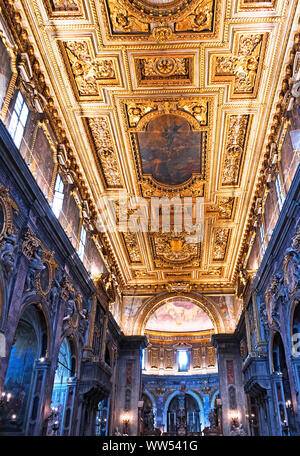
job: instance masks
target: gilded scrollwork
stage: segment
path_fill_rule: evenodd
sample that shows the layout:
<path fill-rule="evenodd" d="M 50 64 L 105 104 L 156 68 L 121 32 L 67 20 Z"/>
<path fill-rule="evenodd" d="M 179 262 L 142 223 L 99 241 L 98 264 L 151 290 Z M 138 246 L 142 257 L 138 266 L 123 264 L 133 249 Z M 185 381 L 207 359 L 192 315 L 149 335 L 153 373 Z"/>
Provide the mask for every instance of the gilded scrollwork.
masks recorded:
<path fill-rule="evenodd" d="M 155 41 L 162 42 L 166 42 L 172 39 L 173 35 L 173 32 L 171 28 L 167 26 L 159 26 L 161 25 L 158 26 L 153 28 L 152 33 L 152 35 Z"/>
<path fill-rule="evenodd" d="M 230 219 L 232 218 L 233 210 L 235 199 L 234 197 L 230 197 L 224 196 L 226 197 L 217 197 L 217 199 L 216 203 L 208 206 L 207 208 L 207 212 L 213 212 L 218 214 L 218 219 Z"/>
<path fill-rule="evenodd" d="M 185 293 L 190 292 L 191 288 L 191 284 L 188 282 L 183 282 L 180 281 L 176 282 L 172 282 L 168 283 L 167 288 L 167 289 L 170 293 L 175 292 L 181 292 Z"/>
<path fill-rule="evenodd" d="M 41 261 L 45 267 L 45 268 L 38 273 L 35 278 L 35 288 L 38 293 L 43 296 L 46 297 L 49 293 L 51 289 L 53 280 L 55 275 L 55 271 L 57 267 L 57 264 L 54 259 L 54 252 L 44 251 L 44 252 L 41 258 Z"/>
<path fill-rule="evenodd" d="M 70 14 L 72 16 L 77 16 L 82 14 L 82 0 L 43 0 L 45 6 L 49 15 L 52 16 L 57 17 L 64 16 L 68 15 L 69 18 Z"/>
<path fill-rule="evenodd" d="M 105 117 L 95 117 L 93 118 L 88 118 L 87 123 L 94 142 L 97 159 L 104 176 L 106 183 L 108 187 L 121 187 L 122 185 L 118 164 L 116 153 L 109 126 L 108 121 Z"/>
<path fill-rule="evenodd" d="M 187 101 L 183 100 L 178 103 L 178 108 L 190 113 L 199 123 L 201 125 L 207 125 L 208 119 L 208 104 L 206 100 L 200 100 L 202 99 L 195 101 Z"/>
<path fill-rule="evenodd" d="M 177 38 L 175 34 L 182 33 L 213 33 L 214 7 L 214 0 L 188 0 L 183 3 L 179 0 L 175 0 L 170 4 L 166 3 L 148 3 L 147 1 L 139 0 L 107 0 L 107 9 L 111 24 L 112 33 L 116 35 L 130 34 L 145 35 L 159 42 L 166 42 Z"/>
<path fill-rule="evenodd" d="M 0 226 L 0 248 L 4 240 L 4 236 L 8 236 L 12 234 L 14 229 L 13 220 L 13 212 L 14 210 L 17 214 L 19 210 L 17 205 L 9 195 L 10 189 L 0 184 L 0 221 L 1 225 Z"/>
<path fill-rule="evenodd" d="M 154 254 L 154 258 L 166 263 L 176 264 L 181 263 L 186 263 L 198 258 L 200 253 L 200 244 L 197 242 L 187 242 L 185 234 L 180 233 L 154 233 L 151 237 Z"/>
<path fill-rule="evenodd" d="M 187 120 L 194 131 L 201 130 L 201 127 L 206 126 L 208 122 L 209 105 L 209 101 L 206 97 L 196 99 L 185 98 L 175 101 L 171 99 L 162 100 L 154 99 L 139 101 L 130 101 L 124 104 L 129 124 L 133 131 L 144 131 L 151 119 L 166 114 L 173 114 L 181 117 Z"/>
<path fill-rule="evenodd" d="M 76 91 L 79 97 L 99 97 L 102 84 L 103 85 L 115 85 L 119 83 L 117 65 L 116 59 L 112 57 L 95 57 L 90 43 L 86 40 L 69 40 L 61 43 L 61 47 L 65 56 L 66 63 L 74 79 Z"/>
<path fill-rule="evenodd" d="M 139 86 L 168 85 L 179 85 L 188 84 L 193 82 L 193 78 L 194 56 L 172 55 L 165 56 L 161 55 L 159 56 L 148 56 L 136 57 L 134 58 L 137 81 Z"/>
<path fill-rule="evenodd" d="M 210 0 L 203 0 L 187 17 L 175 23 L 175 32 L 194 32 L 211 31 L 213 26 L 213 6 L 214 2 Z"/>
<path fill-rule="evenodd" d="M 232 91 L 232 95 L 237 97 L 244 96 L 255 95 L 255 89 L 259 65 L 261 60 L 263 45 L 265 38 L 263 34 L 239 35 L 238 48 L 236 54 L 217 56 L 214 57 L 215 74 L 214 79 L 216 81 L 229 81 L 233 78 L 231 89 Z"/>
<path fill-rule="evenodd" d="M 141 253 L 137 236 L 137 233 L 129 232 L 124 232 L 123 235 L 125 243 L 129 256 L 131 262 L 134 263 L 141 263 L 142 261 L 142 257 Z"/>
<path fill-rule="evenodd" d="M 223 156 L 222 173 L 222 185 L 237 185 L 240 173 L 240 169 L 246 143 L 248 128 L 249 130 L 250 115 L 230 115 L 227 121 L 228 125 L 225 148 Z"/>
<path fill-rule="evenodd" d="M 212 250 L 213 260 L 216 261 L 224 261 L 225 259 L 230 233 L 230 229 L 229 228 L 221 227 L 222 228 L 217 228 L 214 230 L 213 237 L 213 245 Z"/>
<path fill-rule="evenodd" d="M 145 33 L 149 32 L 149 25 L 144 23 L 140 20 L 133 14 L 132 14 L 122 5 L 118 2 L 114 0 L 108 0 L 108 5 L 110 13 L 110 16 L 112 24 L 113 32 L 118 33 L 131 33 L 138 32 Z"/>
<path fill-rule="evenodd" d="M 150 112 L 156 110 L 158 110 L 158 104 L 150 100 L 142 103 L 134 102 L 129 102 L 126 106 L 126 110 L 128 118 L 129 126 L 132 127 L 136 127 L 143 116 L 144 116 Z"/>

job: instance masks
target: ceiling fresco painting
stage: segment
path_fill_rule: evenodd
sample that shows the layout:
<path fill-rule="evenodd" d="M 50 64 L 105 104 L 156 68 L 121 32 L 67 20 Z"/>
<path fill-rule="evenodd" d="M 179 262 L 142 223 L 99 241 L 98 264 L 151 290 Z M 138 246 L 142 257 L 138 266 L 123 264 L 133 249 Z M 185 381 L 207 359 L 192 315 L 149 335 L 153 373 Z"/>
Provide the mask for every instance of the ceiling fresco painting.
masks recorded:
<path fill-rule="evenodd" d="M 193 173 L 201 174 L 201 132 L 192 132 L 188 122 L 182 118 L 168 114 L 157 118 L 148 123 L 146 131 L 137 133 L 142 163 L 143 173 L 152 175 L 159 182 L 169 185 L 176 185 L 181 184 L 189 179 Z"/>
<path fill-rule="evenodd" d="M 175 301 L 171 302 L 168 302 L 157 309 L 150 317 L 145 327 L 145 330 L 164 332 L 192 332 L 210 330 L 214 328 L 213 324 L 207 314 L 198 306 L 190 302 Z"/>

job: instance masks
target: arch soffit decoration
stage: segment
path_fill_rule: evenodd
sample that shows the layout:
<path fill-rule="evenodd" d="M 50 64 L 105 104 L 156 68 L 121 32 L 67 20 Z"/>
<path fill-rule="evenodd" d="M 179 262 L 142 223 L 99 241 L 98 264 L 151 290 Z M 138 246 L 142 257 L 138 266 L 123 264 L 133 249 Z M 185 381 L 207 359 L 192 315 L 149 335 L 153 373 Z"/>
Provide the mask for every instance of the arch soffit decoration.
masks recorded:
<path fill-rule="evenodd" d="M 43 298 L 39 295 L 33 295 L 26 297 L 22 304 L 20 308 L 16 326 L 16 330 L 19 323 L 25 311 L 32 306 L 36 306 L 38 310 L 40 310 L 43 316 L 45 322 L 47 335 L 47 344 L 46 357 L 51 359 L 50 346 L 51 335 L 50 318 L 47 306 Z"/>
<path fill-rule="evenodd" d="M 165 295 L 153 298 L 153 297 L 146 301 L 138 313 L 133 326 L 133 330 L 137 330 L 134 332 L 139 335 L 143 335 L 146 324 L 151 315 L 159 308 L 165 304 L 170 301 L 177 300 L 184 300 L 192 303 L 200 307 L 203 311 L 207 313 L 213 324 L 216 333 L 220 333 L 225 331 L 224 324 L 222 318 L 214 305 L 205 298 L 201 296 L 196 296 L 190 293 L 181 294 L 175 293 L 169 293 Z"/>

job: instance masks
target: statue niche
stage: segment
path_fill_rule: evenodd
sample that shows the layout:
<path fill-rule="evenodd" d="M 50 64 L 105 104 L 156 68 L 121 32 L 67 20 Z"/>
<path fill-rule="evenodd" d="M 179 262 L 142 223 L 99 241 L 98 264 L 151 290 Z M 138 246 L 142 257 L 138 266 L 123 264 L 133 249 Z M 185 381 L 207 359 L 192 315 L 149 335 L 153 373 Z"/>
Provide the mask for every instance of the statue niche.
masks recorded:
<path fill-rule="evenodd" d="M 142 399 L 144 403 L 143 405 L 142 412 L 143 433 L 143 435 L 154 435 L 154 420 L 153 405 L 151 399 L 145 394 L 143 394 Z"/>

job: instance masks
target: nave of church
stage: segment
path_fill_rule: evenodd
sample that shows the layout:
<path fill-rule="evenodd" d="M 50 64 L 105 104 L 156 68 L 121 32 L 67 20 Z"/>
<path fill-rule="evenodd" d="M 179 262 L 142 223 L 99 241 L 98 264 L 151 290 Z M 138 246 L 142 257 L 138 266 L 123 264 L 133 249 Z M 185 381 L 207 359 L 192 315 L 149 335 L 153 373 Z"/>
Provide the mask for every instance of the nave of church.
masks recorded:
<path fill-rule="evenodd" d="M 295 0 L 0 0 L 0 436 L 179 436 L 300 436 L 300 3 Z"/>

